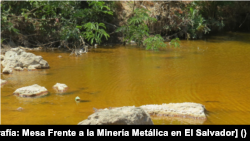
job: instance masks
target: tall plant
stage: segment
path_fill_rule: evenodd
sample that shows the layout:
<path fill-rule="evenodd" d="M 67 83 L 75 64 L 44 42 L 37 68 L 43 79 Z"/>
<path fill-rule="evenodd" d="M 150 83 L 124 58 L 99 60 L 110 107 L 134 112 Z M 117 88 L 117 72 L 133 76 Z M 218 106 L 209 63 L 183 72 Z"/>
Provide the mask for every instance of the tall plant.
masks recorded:
<path fill-rule="evenodd" d="M 138 8 L 134 10 L 134 12 L 133 16 L 129 18 L 127 23 L 123 26 L 119 27 L 116 31 L 117 32 L 122 32 L 124 36 L 124 41 L 128 42 L 132 41 L 132 40 L 136 42 L 137 45 L 141 45 L 143 44 L 143 40 L 144 38 L 149 36 L 149 29 L 147 25 L 148 22 L 154 22 L 158 21 L 156 19 L 149 16 L 149 11 L 145 9 L 141 8 Z"/>
<path fill-rule="evenodd" d="M 156 50 L 160 47 L 162 47 L 166 46 L 163 41 L 163 39 L 160 35 L 152 36 L 154 37 L 149 37 L 149 29 L 147 24 L 150 22 L 154 22 L 158 21 L 156 19 L 149 16 L 149 11 L 143 8 L 138 8 L 134 10 L 133 16 L 129 18 L 128 22 L 123 26 L 117 29 L 116 32 L 122 32 L 124 36 L 124 41 L 127 42 L 135 41 L 138 46 L 142 45 L 146 46 L 147 51 L 149 49 Z"/>

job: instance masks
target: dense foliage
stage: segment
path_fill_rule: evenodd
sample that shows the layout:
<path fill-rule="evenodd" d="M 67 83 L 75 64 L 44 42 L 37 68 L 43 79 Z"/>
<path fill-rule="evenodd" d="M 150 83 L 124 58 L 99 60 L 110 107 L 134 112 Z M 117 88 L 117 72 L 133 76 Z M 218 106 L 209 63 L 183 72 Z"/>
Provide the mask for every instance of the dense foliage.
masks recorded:
<path fill-rule="evenodd" d="M 1 2 L 1 10 L 2 14 L 1 23 L 1 34 L 3 38 L 9 38 L 14 37 L 12 39 L 19 43 L 27 46 L 32 45 L 40 45 L 43 43 L 53 43 L 58 40 L 59 42 L 64 41 L 73 43 L 74 45 L 78 44 L 85 44 L 84 38 L 92 44 L 94 43 L 100 43 L 103 36 L 107 39 L 109 36 L 105 30 L 105 24 L 100 21 L 104 15 L 111 15 L 113 14 L 109 7 L 105 6 L 105 2 L 92 1 L 88 2 L 74 1 L 66 1 L 62 2 L 52 1 L 30 1 L 26 2 L 14 1 Z"/>
<path fill-rule="evenodd" d="M 213 31 L 218 31 L 226 26 L 229 30 L 234 29 L 240 29 L 248 28 L 250 31 L 250 2 L 240 2 L 232 1 L 228 2 L 214 1 L 203 1 L 185 2 L 171 1 L 153 2 L 145 1 L 123 2 L 130 6 L 131 15 L 125 15 L 129 11 L 122 2 L 98 1 L 11 1 L 1 1 L 1 43 L 8 43 L 13 41 L 19 45 L 30 46 L 42 46 L 46 47 L 63 45 L 69 47 L 81 47 L 87 44 L 92 45 L 96 43 L 100 44 L 112 37 L 123 36 L 123 42 L 135 41 L 139 45 L 143 45 L 147 49 L 156 50 L 161 47 L 165 47 L 164 41 L 171 41 L 170 45 L 174 47 L 178 47 L 180 42 L 179 38 L 194 39 L 202 38 L 204 34 L 207 34 Z M 147 9 L 151 7 L 151 12 Z"/>

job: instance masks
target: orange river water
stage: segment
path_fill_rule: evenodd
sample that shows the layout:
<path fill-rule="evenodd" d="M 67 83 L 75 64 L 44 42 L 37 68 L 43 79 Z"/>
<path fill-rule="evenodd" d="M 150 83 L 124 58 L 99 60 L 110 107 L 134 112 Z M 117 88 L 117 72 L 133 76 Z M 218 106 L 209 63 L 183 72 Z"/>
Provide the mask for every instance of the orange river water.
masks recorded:
<path fill-rule="evenodd" d="M 152 117 L 154 124 L 166 125 L 173 124 L 203 124 L 207 125 L 230 124 L 250 124 L 250 33 L 227 33 L 229 34 L 213 36 L 203 40 L 182 40 L 179 48 L 173 48 L 169 47 L 156 51 L 148 51 L 143 48 L 130 45 L 126 46 L 116 45 L 112 47 L 106 46 L 90 49 L 89 52 L 78 57 L 73 56 L 69 56 L 70 52 L 54 51 L 45 52 L 43 51 L 31 51 L 37 55 L 41 55 L 50 65 L 50 69 L 40 69 L 36 71 L 14 71 L 12 75 L 1 74 L 1 79 L 8 80 L 7 84 L 1 86 L 1 124 L 9 124 L 68 125 L 75 125 L 85 119 L 94 112 L 93 108 L 101 109 L 110 107 L 133 106 L 139 106 L 149 104 L 193 102 L 203 104 L 207 110 L 207 120 L 202 121 L 193 119 L 162 117 Z M 12 94 L 18 88 L 27 86 L 37 84 L 45 87 L 49 90 L 49 95 L 37 98 L 21 98 Z M 52 87 L 57 83 L 65 83 L 69 88 L 64 94 L 58 94 Z M 81 97 L 81 102 L 75 103 L 75 96 Z M 22 107 L 24 111 L 17 111 L 17 107 Z M 61 54 L 62 58 L 57 57 Z"/>

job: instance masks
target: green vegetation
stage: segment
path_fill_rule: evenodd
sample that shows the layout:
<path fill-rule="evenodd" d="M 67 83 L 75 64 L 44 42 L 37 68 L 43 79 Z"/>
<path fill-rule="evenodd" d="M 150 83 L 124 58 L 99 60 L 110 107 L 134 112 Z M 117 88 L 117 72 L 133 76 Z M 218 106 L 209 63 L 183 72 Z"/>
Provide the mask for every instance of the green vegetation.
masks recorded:
<path fill-rule="evenodd" d="M 101 23 L 99 19 L 105 15 L 112 15 L 112 12 L 108 6 L 105 6 L 104 2 L 93 1 L 89 2 L 73 1 L 66 1 L 62 2 L 52 1 L 29 1 L 25 2 L 17 1 L 9 1 L 5 2 L 2 2 L 1 7 L 2 16 L 1 21 L 2 22 L 1 29 L 2 29 L 1 34 L 9 39 L 11 35 L 13 36 L 19 34 L 19 35 L 12 39 L 20 43 L 28 46 L 27 42 L 28 43 L 39 46 L 43 43 L 50 43 L 48 45 L 52 45 L 57 41 L 66 41 L 70 42 L 75 45 L 85 44 L 84 38 L 92 44 L 94 43 L 100 43 L 103 36 L 107 39 L 109 36 L 104 29 L 106 28 L 104 23 Z M 29 35 L 32 35 L 33 39 L 30 39 Z"/>
<path fill-rule="evenodd" d="M 143 44 L 146 46 L 146 50 L 150 50 L 148 49 L 154 50 L 158 50 L 158 48 L 162 47 L 166 47 L 166 44 L 162 41 L 164 41 L 162 37 L 158 34 L 153 37 L 150 37 L 145 40 L 144 40 Z"/>
<path fill-rule="evenodd" d="M 249 12 L 250 2 L 239 2 L 233 1 L 229 2 L 209 1 L 181 2 L 151 2 L 145 1 L 129 2 L 121 3 L 123 2 L 95 1 L 65 1 L 61 2 L 55 1 L 1 1 L 1 37 L 6 40 L 1 40 L 2 43 L 7 43 L 11 40 L 20 45 L 33 47 L 38 46 L 49 47 L 63 45 L 70 48 L 81 47 L 87 44 L 92 45 L 96 43 L 101 44 L 111 38 L 112 41 L 117 40 L 117 37 L 123 37 L 123 41 L 129 43 L 134 40 L 138 46 L 143 46 L 148 50 L 157 50 L 161 47 L 166 47 L 165 41 L 171 41 L 170 47 L 179 47 L 180 39 L 201 39 L 203 35 L 214 31 L 218 31 L 225 27 L 229 30 L 233 29 L 246 28 L 250 29 L 247 25 L 250 23 Z M 130 6 L 130 10 L 123 7 Z"/>
<path fill-rule="evenodd" d="M 158 21 L 156 19 L 149 16 L 149 11 L 143 8 L 139 8 L 141 9 L 135 9 L 134 12 L 133 16 L 128 20 L 127 24 L 117 29 L 116 32 L 122 32 L 124 36 L 124 41 L 128 42 L 128 43 L 132 41 L 132 40 L 136 42 L 138 46 L 142 45 L 146 45 L 146 49 L 158 50 L 159 47 L 164 47 L 167 45 L 162 41 L 164 41 L 162 37 L 158 34 L 157 35 L 153 37 L 149 37 L 149 29 L 147 25 L 147 23 L 154 22 Z"/>
<path fill-rule="evenodd" d="M 176 47 L 180 47 L 180 42 L 179 38 L 175 38 L 177 39 L 172 39 L 170 43 L 170 46 L 172 46 L 176 48 Z"/>
<path fill-rule="evenodd" d="M 2 46 L 4 39 L 0 38 L 0 46 Z"/>

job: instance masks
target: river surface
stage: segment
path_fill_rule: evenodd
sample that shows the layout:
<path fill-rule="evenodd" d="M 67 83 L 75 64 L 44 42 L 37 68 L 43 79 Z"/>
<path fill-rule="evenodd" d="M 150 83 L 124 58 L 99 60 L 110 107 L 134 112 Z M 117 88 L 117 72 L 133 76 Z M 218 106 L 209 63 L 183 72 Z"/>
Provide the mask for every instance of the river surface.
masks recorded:
<path fill-rule="evenodd" d="M 111 107 L 132 106 L 139 106 L 149 104 L 193 102 L 203 104 L 207 110 L 207 120 L 203 121 L 183 118 L 152 117 L 154 124 L 204 124 L 208 125 L 219 124 L 250 124 L 250 33 L 228 33 L 224 35 L 212 36 L 204 40 L 182 40 L 179 48 L 172 48 L 168 47 L 159 51 L 146 51 L 145 49 L 134 46 L 124 46 L 118 45 L 111 47 L 100 47 L 89 50 L 89 52 L 78 57 L 73 56 L 69 56 L 70 52 L 54 51 L 47 52 L 37 51 L 32 51 L 35 55 L 40 55 L 48 62 L 51 67 L 50 69 L 40 69 L 36 71 L 14 71 L 11 75 L 1 74 L 1 78 L 9 82 L 1 87 L 1 124 L 51 124 L 55 125 L 62 124 L 71 124 L 75 125 L 89 116 L 94 113 L 93 108 L 102 109 Z M 49 95 L 37 98 L 21 98 L 13 95 L 13 92 L 18 88 L 27 86 L 37 84 L 45 87 L 49 90 Z M 64 94 L 58 94 L 52 87 L 57 83 L 64 83 L 70 87 Z M 82 102 L 76 103 L 74 98 L 79 96 Z M 17 111 L 17 107 L 23 107 L 24 111 Z M 62 58 L 57 57 L 61 54 Z"/>

